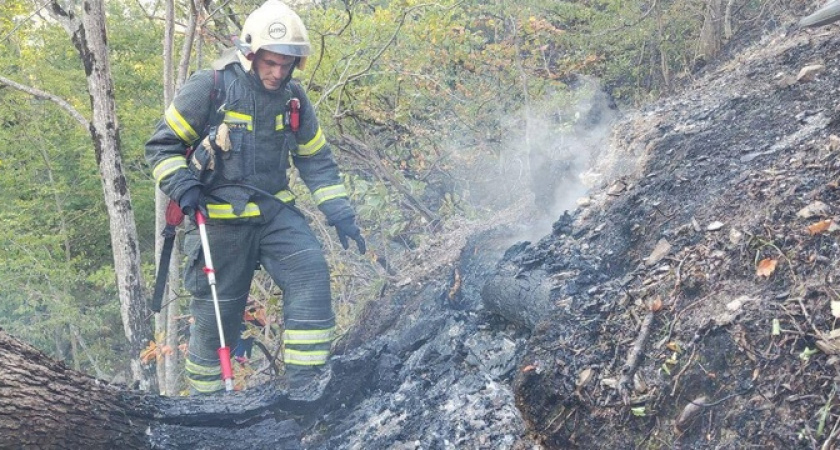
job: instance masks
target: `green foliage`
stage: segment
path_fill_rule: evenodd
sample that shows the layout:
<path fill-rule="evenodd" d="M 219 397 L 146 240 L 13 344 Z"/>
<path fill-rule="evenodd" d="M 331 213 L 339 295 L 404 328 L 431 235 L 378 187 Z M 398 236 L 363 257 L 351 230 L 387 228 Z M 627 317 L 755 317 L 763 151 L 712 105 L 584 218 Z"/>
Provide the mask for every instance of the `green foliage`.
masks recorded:
<path fill-rule="evenodd" d="M 503 152 L 528 152 L 509 130 L 522 126 L 531 110 L 562 110 L 577 101 L 584 77 L 596 77 L 618 101 L 639 102 L 665 91 L 695 64 L 696 43 L 702 24 L 703 2 L 603 0 L 569 1 L 524 0 L 460 1 L 379 0 L 372 2 L 329 2 L 300 11 L 314 45 L 306 71 L 298 73 L 316 105 L 326 136 L 335 143 L 345 134 L 366 143 L 365 154 L 336 147 L 365 234 L 371 238 L 372 259 L 393 249 L 412 248 L 425 238 L 428 224 L 417 203 L 443 221 L 488 213 L 476 204 L 475 177 L 493 180 L 493 197 L 516 189 L 502 159 Z M 0 88 L 0 104 L 6 112 L 0 122 L 0 326 L 51 352 L 70 340 L 70 325 L 76 325 L 102 367 L 113 367 L 126 358 L 111 351 L 122 343 L 108 227 L 99 177 L 88 132 L 56 105 L 7 88 Z M 162 110 L 162 21 L 146 18 L 147 2 L 107 1 L 110 60 L 113 73 L 125 172 L 129 180 L 146 275 L 150 275 L 154 237 L 154 188 L 142 149 Z M 59 96 L 87 117 L 91 115 L 82 65 L 65 31 L 50 20 L 33 20 L 28 1 L 6 0 L 0 22 L 0 75 Z M 328 244 L 343 328 L 364 300 L 375 297 L 383 281 L 368 258 L 354 259 Z M 216 37 L 229 31 L 218 27 L 225 20 L 219 13 L 206 22 L 204 61 L 215 58 Z M 261 0 L 226 2 L 240 23 Z M 299 183 L 295 188 L 305 209 L 315 211 Z M 263 295 L 272 308 L 279 309 L 277 294 L 270 289 Z M 335 239 L 322 224 L 315 228 L 325 242 Z M 759 3 L 747 3 L 741 13 L 761 7 Z M 564 117 L 555 127 L 570 126 Z"/>
<path fill-rule="evenodd" d="M 90 371 L 92 358 L 100 369 L 111 373 L 126 361 L 126 355 L 113 351 L 122 347 L 124 339 L 114 278 L 109 228 L 102 198 L 102 187 L 88 131 L 52 102 L 9 89 L 0 89 L 0 103 L 7 112 L 0 121 L 0 212 L 2 219 L 0 277 L 0 326 L 51 354 L 71 358 Z M 142 154 L 143 143 L 162 108 L 160 100 L 159 61 L 148 56 L 160 53 L 159 31 L 143 21 L 128 21 L 109 27 L 111 52 L 123 147 L 124 168 L 134 194 L 133 199 L 140 233 L 153 237 L 154 222 L 152 186 Z M 19 4 L 18 15 L 6 16 L 0 24 L 0 35 L 8 36 L 7 45 L 0 47 L 1 75 L 61 97 L 88 118 L 90 109 L 85 77 L 79 58 L 65 31 L 52 22 L 26 20 L 26 10 Z M 78 332 L 87 345 L 86 354 L 68 355 L 74 330 Z M 143 247 L 151 258 L 153 239 Z"/>

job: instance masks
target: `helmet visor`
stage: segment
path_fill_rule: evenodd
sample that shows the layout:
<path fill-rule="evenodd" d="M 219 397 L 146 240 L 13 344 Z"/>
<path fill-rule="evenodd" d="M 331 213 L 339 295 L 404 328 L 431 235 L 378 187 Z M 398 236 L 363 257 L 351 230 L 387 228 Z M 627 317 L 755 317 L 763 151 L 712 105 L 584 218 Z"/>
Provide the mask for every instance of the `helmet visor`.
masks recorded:
<path fill-rule="evenodd" d="M 295 45 L 274 43 L 276 44 L 270 44 L 262 45 L 260 49 L 283 55 L 298 57 L 309 56 L 309 45 Z"/>

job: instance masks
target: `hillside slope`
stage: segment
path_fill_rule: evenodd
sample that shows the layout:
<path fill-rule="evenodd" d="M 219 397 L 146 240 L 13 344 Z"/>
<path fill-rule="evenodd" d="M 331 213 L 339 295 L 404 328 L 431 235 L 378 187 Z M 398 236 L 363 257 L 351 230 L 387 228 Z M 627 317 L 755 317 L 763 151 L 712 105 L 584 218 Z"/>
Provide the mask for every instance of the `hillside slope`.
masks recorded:
<path fill-rule="evenodd" d="M 840 311 L 840 186 L 840 103 L 840 28 L 774 33 L 712 68 L 679 94 L 651 105 L 618 124 L 605 172 L 619 166 L 618 176 L 594 192 L 590 204 L 555 223 L 554 233 L 507 256 L 513 273 L 538 273 L 549 287 L 555 311 L 537 326 L 515 380 L 516 401 L 535 437 L 549 448 L 836 448 L 840 429 L 840 411 L 837 407 L 840 341 L 832 338 Z"/>

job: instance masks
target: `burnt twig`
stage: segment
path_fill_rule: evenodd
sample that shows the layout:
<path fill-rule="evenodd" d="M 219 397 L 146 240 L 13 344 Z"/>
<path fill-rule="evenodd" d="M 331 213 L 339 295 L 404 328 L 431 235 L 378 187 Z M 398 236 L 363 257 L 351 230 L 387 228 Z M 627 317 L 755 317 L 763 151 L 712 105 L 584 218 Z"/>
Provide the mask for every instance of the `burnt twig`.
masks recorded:
<path fill-rule="evenodd" d="M 646 315 L 641 326 L 639 333 L 635 342 L 622 369 L 622 375 L 618 384 L 618 390 L 626 404 L 633 377 L 641 361 L 641 356 L 649 336 L 655 316 L 655 311 L 650 310 Z"/>

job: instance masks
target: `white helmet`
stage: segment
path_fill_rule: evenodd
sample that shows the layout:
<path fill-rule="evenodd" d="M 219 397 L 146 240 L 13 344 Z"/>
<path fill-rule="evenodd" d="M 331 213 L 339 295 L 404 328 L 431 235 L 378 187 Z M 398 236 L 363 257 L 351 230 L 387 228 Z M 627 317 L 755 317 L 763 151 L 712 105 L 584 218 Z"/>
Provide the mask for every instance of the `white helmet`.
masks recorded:
<path fill-rule="evenodd" d="M 239 38 L 235 43 L 238 49 L 238 57 L 244 69 L 250 71 L 253 58 L 258 50 L 263 49 L 280 54 L 299 58 L 297 68 L 304 69 L 307 57 L 310 53 L 310 45 L 306 28 L 298 15 L 285 4 L 278 0 L 267 0 L 264 4 L 250 14 L 245 21 Z"/>

